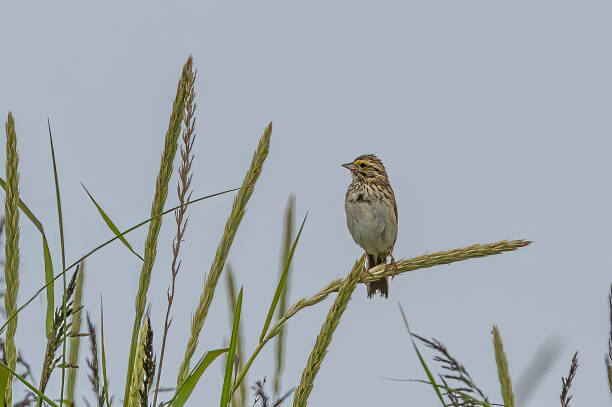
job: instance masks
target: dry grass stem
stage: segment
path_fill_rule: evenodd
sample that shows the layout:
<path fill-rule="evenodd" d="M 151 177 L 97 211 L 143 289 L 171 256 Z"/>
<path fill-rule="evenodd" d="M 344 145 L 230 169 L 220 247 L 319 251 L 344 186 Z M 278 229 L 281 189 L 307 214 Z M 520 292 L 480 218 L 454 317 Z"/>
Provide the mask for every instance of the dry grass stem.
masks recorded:
<path fill-rule="evenodd" d="M 328 346 L 331 342 L 333 334 L 339 323 L 343 313 L 345 311 L 352 294 L 359 280 L 362 269 L 363 256 L 360 261 L 356 262 L 352 270 L 341 286 L 337 297 L 329 311 L 320 331 L 303 372 L 301 380 L 294 397 L 293 402 L 293 407 L 305 407 L 309 396 L 312 390 L 315 378 L 319 370 L 327 351 Z"/>
<path fill-rule="evenodd" d="M 5 245 L 5 261 L 4 274 L 6 285 L 6 291 L 4 301 L 6 316 L 11 319 L 7 326 L 5 341 L 5 349 L 4 358 L 7 365 L 11 370 L 15 370 L 17 359 L 17 355 L 14 338 L 17 326 L 17 297 L 19 285 L 19 207 L 19 183 L 17 141 L 13 117 L 10 111 L 5 125 L 6 133 L 6 185 L 5 208 L 5 232 L 6 236 Z M 12 406 L 12 384 L 11 375 L 9 375 L 4 400 L 7 406 Z"/>
<path fill-rule="evenodd" d="M 100 385 L 99 356 L 98 354 L 97 339 L 95 327 L 88 314 L 86 319 L 88 327 L 89 335 L 91 359 L 86 360 L 90 372 L 88 376 L 90 382 L 91 388 L 95 395 L 97 404 L 98 407 L 104 407 L 105 393 L 104 389 Z"/>
<path fill-rule="evenodd" d="M 472 378 L 463 365 L 449 353 L 447 348 L 439 341 L 434 338 L 430 340 L 413 333 L 412 335 L 424 343 L 428 347 L 436 351 L 440 354 L 434 357 L 434 361 L 438 362 L 447 373 L 440 375 L 441 380 L 447 388 L 455 390 L 468 395 L 474 398 L 478 397 L 475 401 L 464 397 L 459 393 L 447 391 L 445 395 L 449 398 L 452 406 L 465 406 L 490 405 L 489 401 L 487 397 L 474 382 Z M 459 387 L 453 387 L 449 385 L 449 381 L 458 383 Z"/>
<path fill-rule="evenodd" d="M 79 264 L 79 271 L 76 278 L 76 284 L 74 294 L 73 308 L 80 310 L 72 314 L 71 325 L 71 330 L 75 333 L 79 333 L 81 328 L 82 312 L 82 297 L 84 277 L 84 261 Z M 68 373 L 66 395 L 66 402 L 69 407 L 74 406 L 74 396 L 76 384 L 77 368 L 73 369 L 69 369 Z M 70 337 L 69 344 L 70 344 L 69 353 L 69 363 L 74 366 L 78 366 L 78 361 L 81 335 L 75 335 Z"/>
<path fill-rule="evenodd" d="M 562 378 L 562 390 L 560 395 L 561 407 L 570 407 L 570 403 L 573 396 L 569 394 L 573 380 L 577 371 L 578 365 L 578 352 L 576 352 L 573 357 L 571 363 L 570 369 L 567 378 Z"/>
<path fill-rule="evenodd" d="M 182 144 L 180 152 L 181 158 L 181 165 L 178 171 L 179 180 L 177 187 L 177 194 L 180 207 L 175 212 L 176 230 L 176 234 L 172 244 L 172 251 L 173 255 L 171 267 L 171 282 L 167 294 L 168 305 L 166 311 L 160 355 L 159 365 L 152 405 L 156 407 L 167 338 L 171 323 L 170 315 L 175 293 L 175 284 L 181 263 L 179 256 L 181 246 L 188 222 L 186 215 L 187 209 L 186 202 L 190 201 L 192 193 L 190 189 L 192 178 L 191 168 L 194 156 L 192 150 L 196 135 L 195 130 L 196 123 L 195 112 L 197 105 L 195 102 L 195 82 L 197 71 L 195 71 L 188 90 L 188 94 L 185 105 L 185 111 L 183 121 Z"/>
<path fill-rule="evenodd" d="M 147 299 L 147 293 L 151 278 L 151 274 L 157 251 L 157 241 L 162 222 L 162 217 L 158 215 L 163 212 L 168 190 L 168 185 L 173 169 L 173 163 L 178 147 L 178 139 L 180 135 L 185 105 L 193 78 L 191 55 L 184 65 L 173 105 L 165 140 L 164 150 L 162 154 L 159 172 L 157 178 L 151 213 L 152 220 L 149 225 L 149 229 L 145 244 L 144 260 L 140 275 L 139 286 L 135 301 L 135 313 L 127 371 L 124 398 L 124 407 L 126 407 L 131 395 L 130 387 L 133 380 L 132 376 L 137 347 L 139 333 Z"/>
<path fill-rule="evenodd" d="M 223 269 L 231 246 L 240 223 L 244 215 L 246 204 L 251 196 L 256 182 L 259 176 L 268 153 L 272 128 L 271 122 L 265 130 L 259 142 L 257 149 L 254 154 L 250 167 L 246 175 L 241 188 L 235 197 L 230 215 L 226 223 L 223 235 L 219 244 L 209 272 L 196 310 L 192 318 L 191 333 L 185 352 L 184 360 L 181 365 L 177 379 L 177 389 L 183 384 L 190 371 L 190 361 L 197 347 L 199 334 L 205 322 L 214 294 L 218 280 Z"/>
<path fill-rule="evenodd" d="M 514 394 L 513 394 L 511 381 L 509 373 L 507 358 L 503 349 L 503 344 L 497 326 L 494 326 L 492 331 L 495 354 L 495 358 L 498 370 L 498 376 L 501 387 L 502 396 L 505 407 L 514 407 Z"/>

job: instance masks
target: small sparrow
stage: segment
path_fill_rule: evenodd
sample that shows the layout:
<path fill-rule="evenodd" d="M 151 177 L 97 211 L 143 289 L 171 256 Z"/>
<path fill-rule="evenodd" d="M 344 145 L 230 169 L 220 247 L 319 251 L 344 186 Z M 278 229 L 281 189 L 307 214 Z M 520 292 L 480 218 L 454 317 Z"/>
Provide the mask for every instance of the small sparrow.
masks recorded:
<path fill-rule="evenodd" d="M 366 270 L 386 262 L 387 257 L 391 256 L 391 265 L 395 267 L 395 262 L 392 252 L 397 237 L 398 225 L 397 208 L 394 193 L 390 185 L 386 171 L 382 162 L 377 156 L 370 154 L 358 156 L 354 161 L 342 165 L 351 171 L 352 181 L 346 193 L 345 204 L 348 228 L 355 242 L 366 251 L 367 261 Z M 367 283 L 367 294 L 369 299 L 379 290 L 382 297 L 388 298 L 388 282 L 386 277 L 381 279 Z"/>

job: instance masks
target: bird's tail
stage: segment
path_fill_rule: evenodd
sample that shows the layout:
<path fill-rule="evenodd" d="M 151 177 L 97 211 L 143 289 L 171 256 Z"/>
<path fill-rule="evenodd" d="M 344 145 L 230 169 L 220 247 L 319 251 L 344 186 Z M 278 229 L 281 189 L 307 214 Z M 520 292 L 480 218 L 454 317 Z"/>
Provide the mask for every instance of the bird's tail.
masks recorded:
<path fill-rule="evenodd" d="M 379 291 L 382 297 L 388 298 L 388 281 L 387 277 L 381 279 L 369 282 L 366 283 L 367 291 L 367 295 L 369 299 Z M 367 254 L 367 268 L 368 270 L 377 265 L 384 263 L 387 259 Z"/>

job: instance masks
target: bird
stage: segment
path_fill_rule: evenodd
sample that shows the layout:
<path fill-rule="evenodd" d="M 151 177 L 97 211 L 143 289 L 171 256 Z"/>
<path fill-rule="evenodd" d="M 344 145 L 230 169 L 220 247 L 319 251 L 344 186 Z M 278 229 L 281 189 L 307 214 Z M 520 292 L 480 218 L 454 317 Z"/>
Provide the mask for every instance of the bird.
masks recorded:
<path fill-rule="evenodd" d="M 352 177 L 352 182 L 348 188 L 345 199 L 345 208 L 348 228 L 355 242 L 365 251 L 367 263 L 364 267 L 365 273 L 373 267 L 380 264 L 386 264 L 387 257 L 391 257 L 391 266 L 396 269 L 395 260 L 392 253 L 397 237 L 398 227 L 398 220 L 397 207 L 394 193 L 389 181 L 386 170 L 380 158 L 373 154 L 365 154 L 359 156 L 349 163 L 341 165 L 350 170 Z M 379 291 L 381 296 L 388 298 L 388 279 L 385 277 L 377 280 L 366 282 L 367 294 L 369 299 Z"/>

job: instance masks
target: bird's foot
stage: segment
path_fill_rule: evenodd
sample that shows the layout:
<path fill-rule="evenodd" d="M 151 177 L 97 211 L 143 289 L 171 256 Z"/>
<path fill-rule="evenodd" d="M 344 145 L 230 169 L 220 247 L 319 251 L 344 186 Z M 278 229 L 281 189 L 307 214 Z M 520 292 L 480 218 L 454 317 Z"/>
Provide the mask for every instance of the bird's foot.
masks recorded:
<path fill-rule="evenodd" d="M 394 276 L 399 273 L 398 272 L 397 264 L 392 254 L 390 254 L 390 258 L 391 260 L 389 265 L 391 266 L 392 274 L 391 276 L 393 281 Z"/>

